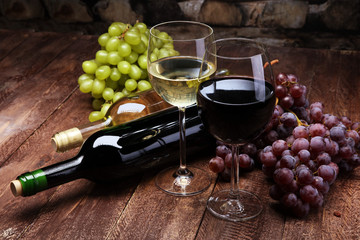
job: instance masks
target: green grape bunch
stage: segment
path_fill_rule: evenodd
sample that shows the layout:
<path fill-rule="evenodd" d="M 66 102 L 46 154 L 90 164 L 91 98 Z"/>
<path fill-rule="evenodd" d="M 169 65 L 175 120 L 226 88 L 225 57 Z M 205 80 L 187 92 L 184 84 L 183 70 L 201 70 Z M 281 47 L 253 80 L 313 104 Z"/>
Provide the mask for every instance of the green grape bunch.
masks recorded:
<path fill-rule="evenodd" d="M 100 120 L 104 118 L 109 107 L 118 100 L 132 93 L 144 91 L 152 88 L 148 78 L 147 67 L 147 60 L 149 37 L 150 31 L 145 23 L 137 22 L 133 25 L 127 24 L 120 22 L 113 22 L 108 28 L 107 32 L 100 35 L 98 41 L 101 48 L 95 54 L 95 59 L 86 60 L 82 62 L 82 68 L 84 73 L 78 77 L 79 90 L 84 93 L 89 93 L 92 97 L 92 106 L 94 110 L 89 115 L 89 121 L 92 122 Z M 179 54 L 174 49 L 171 37 L 165 32 L 157 33 L 164 36 L 170 41 L 164 42 L 159 42 L 156 48 L 151 51 L 151 58 L 154 60 Z"/>

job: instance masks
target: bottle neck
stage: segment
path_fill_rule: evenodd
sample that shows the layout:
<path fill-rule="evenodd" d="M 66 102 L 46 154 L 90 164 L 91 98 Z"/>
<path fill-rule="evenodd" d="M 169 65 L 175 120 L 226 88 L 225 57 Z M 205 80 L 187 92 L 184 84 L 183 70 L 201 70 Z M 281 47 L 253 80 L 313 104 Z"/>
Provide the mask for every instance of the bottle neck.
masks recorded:
<path fill-rule="evenodd" d="M 21 196 L 30 196 L 47 189 L 72 181 L 76 179 L 82 178 L 83 173 L 79 169 L 83 159 L 82 155 L 73 158 L 50 166 L 30 172 L 25 173 L 17 177 L 17 179 L 21 184 Z"/>

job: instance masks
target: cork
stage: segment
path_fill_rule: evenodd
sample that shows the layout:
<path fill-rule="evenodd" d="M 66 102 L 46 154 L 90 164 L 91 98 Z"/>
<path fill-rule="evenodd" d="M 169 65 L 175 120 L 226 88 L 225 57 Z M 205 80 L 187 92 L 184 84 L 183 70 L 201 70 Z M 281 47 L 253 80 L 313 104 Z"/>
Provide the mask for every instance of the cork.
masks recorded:
<path fill-rule="evenodd" d="M 79 146 L 83 143 L 83 139 L 82 134 L 78 128 L 72 128 L 65 131 L 60 132 L 54 135 L 51 140 L 51 143 L 54 149 L 58 152 L 64 152 L 68 150 Z"/>
<path fill-rule="evenodd" d="M 11 180 L 10 187 L 12 192 L 15 197 L 20 196 L 22 195 L 23 191 L 21 183 L 19 180 L 13 180 L 12 182 Z"/>

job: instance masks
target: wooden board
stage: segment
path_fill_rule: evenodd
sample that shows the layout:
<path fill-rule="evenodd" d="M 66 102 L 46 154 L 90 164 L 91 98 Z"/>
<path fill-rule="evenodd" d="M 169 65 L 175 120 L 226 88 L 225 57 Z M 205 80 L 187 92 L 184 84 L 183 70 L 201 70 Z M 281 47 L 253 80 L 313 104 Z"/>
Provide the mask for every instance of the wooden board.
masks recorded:
<path fill-rule="evenodd" d="M 54 152 L 50 144 L 50 138 L 56 132 L 87 123 L 87 117 L 91 109 L 90 96 L 79 91 L 77 87 L 77 78 L 81 73 L 81 62 L 94 57 L 95 52 L 99 49 L 96 36 L 89 36 L 49 33 L 17 32 L 0 30 L 0 73 L 0 216 L 0 239 L 181 239 L 358 239 L 360 235 L 358 224 L 360 220 L 360 170 L 341 176 L 332 186 L 326 198 L 324 207 L 317 211 L 313 211 L 304 220 L 288 216 L 268 194 L 271 183 L 259 169 L 241 175 L 240 187 L 256 193 L 261 197 L 265 208 L 259 217 L 249 221 L 237 223 L 227 222 L 214 217 L 206 210 L 206 202 L 211 193 L 229 187 L 229 183 L 216 180 L 216 176 L 212 173 L 213 183 L 207 191 L 194 197 L 174 197 L 165 194 L 154 186 L 154 173 L 137 176 L 111 186 L 99 185 L 83 179 L 74 181 L 39 193 L 34 196 L 14 198 L 9 190 L 9 182 L 25 171 L 34 170 L 72 157 L 77 153 L 78 148 L 62 154 Z M 322 101 L 325 105 L 325 112 L 347 116 L 360 121 L 359 105 L 360 101 L 360 72 L 359 68 L 360 52 L 283 48 L 270 48 L 271 57 L 281 60 L 274 68 L 275 73 L 283 72 L 296 74 L 307 87 L 310 101 Z M 206 168 L 209 159 L 213 153 L 206 153 L 193 164 Z M 334 215 L 334 211 L 341 213 L 340 217 Z"/>

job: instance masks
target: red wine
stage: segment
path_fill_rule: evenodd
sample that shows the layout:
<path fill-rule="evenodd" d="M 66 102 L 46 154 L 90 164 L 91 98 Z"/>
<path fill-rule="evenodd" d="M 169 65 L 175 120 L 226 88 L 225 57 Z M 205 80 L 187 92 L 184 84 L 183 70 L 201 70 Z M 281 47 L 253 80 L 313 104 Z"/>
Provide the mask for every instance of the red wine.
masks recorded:
<path fill-rule="evenodd" d="M 228 76 L 224 77 L 211 79 L 201 84 L 198 93 L 197 98 L 199 113 L 206 129 L 217 139 L 229 144 L 241 144 L 256 138 L 265 128 L 272 115 L 275 105 L 276 98 L 274 92 L 274 87 L 268 82 L 264 85 L 253 79 L 236 76 Z"/>

